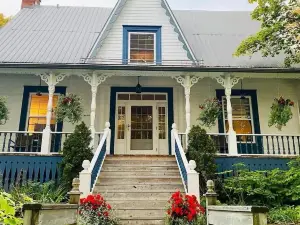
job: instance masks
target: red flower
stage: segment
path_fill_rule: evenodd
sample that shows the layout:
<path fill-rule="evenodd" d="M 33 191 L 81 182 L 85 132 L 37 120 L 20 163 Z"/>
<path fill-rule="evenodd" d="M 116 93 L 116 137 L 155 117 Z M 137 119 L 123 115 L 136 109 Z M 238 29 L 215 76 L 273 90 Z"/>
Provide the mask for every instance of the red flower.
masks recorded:
<path fill-rule="evenodd" d="M 292 100 L 289 104 L 290 106 L 294 106 L 294 102 Z"/>
<path fill-rule="evenodd" d="M 108 217 L 109 215 L 110 214 L 106 211 L 104 212 L 103 213 L 104 217 Z"/>

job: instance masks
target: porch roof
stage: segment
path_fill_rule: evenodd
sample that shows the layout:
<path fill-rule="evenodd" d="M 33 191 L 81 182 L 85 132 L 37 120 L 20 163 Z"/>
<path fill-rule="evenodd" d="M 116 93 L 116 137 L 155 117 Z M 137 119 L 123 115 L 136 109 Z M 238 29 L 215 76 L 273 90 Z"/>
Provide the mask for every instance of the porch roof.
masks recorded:
<path fill-rule="evenodd" d="M 111 12 L 111 8 L 47 6 L 35 6 L 35 7 L 22 9 L 4 28 L 0 29 L 0 64 L 10 63 L 21 64 L 34 64 L 51 66 L 53 64 L 79 64 L 79 68 L 87 58 L 104 26 Z M 174 10 L 173 12 L 179 25 L 181 28 L 198 61 L 202 61 L 206 67 L 217 68 L 249 68 L 279 68 L 283 67 L 283 56 L 263 58 L 258 53 L 251 57 L 242 57 L 236 58 L 231 55 L 242 40 L 248 36 L 256 32 L 259 28 L 259 23 L 251 20 L 250 12 L 224 12 L 202 11 L 189 10 L 181 11 Z M 182 62 L 182 67 L 187 67 Z"/>

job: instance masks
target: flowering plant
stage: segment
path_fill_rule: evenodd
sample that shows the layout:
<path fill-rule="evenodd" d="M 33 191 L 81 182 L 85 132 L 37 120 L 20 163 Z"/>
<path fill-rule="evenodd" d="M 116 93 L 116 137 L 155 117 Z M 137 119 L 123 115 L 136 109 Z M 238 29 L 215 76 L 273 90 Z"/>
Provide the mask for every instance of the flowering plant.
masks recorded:
<path fill-rule="evenodd" d="M 56 119 L 59 123 L 65 120 L 72 123 L 73 124 L 79 122 L 82 118 L 83 111 L 83 107 L 81 102 L 81 98 L 75 94 L 68 94 L 65 96 L 60 96 L 57 105 L 56 110 L 55 108 Z"/>
<path fill-rule="evenodd" d="M 167 211 L 166 224 L 173 225 L 189 224 L 190 225 L 206 225 L 205 212 L 205 208 L 200 205 L 197 200 L 195 196 L 185 195 L 181 194 L 179 190 L 173 194 L 169 201 L 169 205 Z"/>
<path fill-rule="evenodd" d="M 268 123 L 269 127 L 273 126 L 273 125 L 280 130 L 282 129 L 282 126 L 286 126 L 287 123 L 292 117 L 293 116 L 291 108 L 292 107 L 294 106 L 294 102 L 292 100 L 288 99 L 285 100 L 283 97 L 278 98 L 280 99 L 275 98 L 273 103 L 271 107 L 271 110 Z"/>
<path fill-rule="evenodd" d="M 200 110 L 201 109 L 199 118 L 197 119 L 200 120 L 200 124 L 209 128 L 216 125 L 216 121 L 221 113 L 221 105 L 218 99 L 214 98 L 212 99 L 206 99 L 204 103 L 199 106 Z"/>
<path fill-rule="evenodd" d="M 78 215 L 79 224 L 100 225 L 116 225 L 118 224 L 117 220 L 113 217 L 112 212 L 111 206 L 107 203 L 101 195 L 97 194 L 98 195 L 89 195 L 85 198 L 80 199 L 80 203 L 78 211 L 79 217 Z"/>
<path fill-rule="evenodd" d="M 5 124 L 8 119 L 9 111 L 7 107 L 7 105 L 6 98 L 2 97 L 0 97 L 0 125 L 1 125 Z"/>

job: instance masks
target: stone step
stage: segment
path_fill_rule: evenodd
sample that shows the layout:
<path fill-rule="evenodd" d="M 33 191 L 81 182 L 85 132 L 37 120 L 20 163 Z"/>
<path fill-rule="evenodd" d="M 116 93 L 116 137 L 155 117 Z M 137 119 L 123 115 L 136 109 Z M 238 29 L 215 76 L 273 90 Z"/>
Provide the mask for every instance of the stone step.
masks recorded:
<path fill-rule="evenodd" d="M 158 209 L 163 210 L 165 209 L 167 205 L 167 201 L 163 200 L 154 201 L 140 200 L 110 200 L 109 203 L 112 207 L 114 209 L 145 209 L 143 210 L 152 209 Z"/>
<path fill-rule="evenodd" d="M 172 166 L 177 166 L 177 164 L 176 160 L 167 160 L 169 161 L 163 160 L 140 160 L 136 159 L 130 160 L 119 160 L 105 159 L 105 160 L 104 164 L 108 165 L 112 164 L 117 166 L 130 165 L 142 165 L 147 166 L 152 165 L 159 166 L 163 165 Z"/>
<path fill-rule="evenodd" d="M 116 176 L 107 178 L 101 177 L 101 174 L 97 182 L 99 184 L 107 184 L 105 185 L 112 184 L 121 184 L 119 185 L 126 184 L 131 184 L 136 185 L 134 184 L 139 184 L 156 183 L 177 184 L 181 185 L 182 183 L 180 176 L 173 176 L 175 177 L 167 176 L 163 177 L 143 176 L 140 177 L 136 176 L 132 176 L 124 177 Z"/>
<path fill-rule="evenodd" d="M 165 214 L 165 210 L 163 209 L 118 209 L 113 211 L 118 218 L 120 217 L 124 218 L 137 219 L 142 217 L 145 218 L 149 219 L 156 218 L 164 218 Z"/>
<path fill-rule="evenodd" d="M 172 166 L 170 165 L 158 165 L 160 164 L 155 165 L 155 164 L 146 166 L 142 164 L 138 165 L 130 165 L 132 164 L 126 165 L 127 164 L 122 165 L 106 164 L 106 162 L 105 162 L 102 168 L 102 171 L 142 171 L 177 171 L 179 170 L 177 164 Z"/>
<path fill-rule="evenodd" d="M 127 160 L 147 160 L 145 161 L 152 160 L 160 160 L 171 161 L 176 160 L 175 156 L 159 155 L 107 155 L 106 158 L 108 160 L 114 160 L 118 161 Z"/>
<path fill-rule="evenodd" d="M 156 183 L 136 184 L 124 184 L 120 185 L 110 184 L 102 184 L 101 179 L 99 184 L 99 182 L 98 182 L 95 187 L 95 191 L 100 192 L 100 193 L 103 192 L 107 191 L 120 190 L 126 191 L 133 190 L 137 191 L 144 190 L 163 190 L 174 191 L 180 190 L 182 193 L 184 190 L 184 188 L 182 184 L 180 185 L 176 184 Z"/>
<path fill-rule="evenodd" d="M 121 216 L 120 220 L 120 224 L 123 225 L 164 225 L 165 223 L 164 219 L 160 218 L 161 217 L 148 219 L 146 218 L 142 218 L 134 219 L 122 218 Z"/>
<path fill-rule="evenodd" d="M 169 176 L 180 176 L 180 174 L 178 170 L 176 171 L 169 171 L 165 170 L 157 171 L 132 171 L 128 170 L 118 171 L 113 171 L 101 170 L 100 177 L 111 177 L 109 178 L 116 176 L 126 177 L 131 176 Z"/>
<path fill-rule="evenodd" d="M 128 201 L 143 200 L 154 201 L 158 200 L 165 201 L 167 202 L 170 198 L 173 193 L 172 191 L 163 191 L 163 190 L 155 192 L 153 191 L 148 190 L 146 191 L 141 191 L 137 192 L 135 191 L 129 192 L 131 191 L 115 192 L 101 192 L 100 194 L 109 202 L 112 200 L 124 200 Z M 98 193 L 95 189 L 94 193 Z"/>

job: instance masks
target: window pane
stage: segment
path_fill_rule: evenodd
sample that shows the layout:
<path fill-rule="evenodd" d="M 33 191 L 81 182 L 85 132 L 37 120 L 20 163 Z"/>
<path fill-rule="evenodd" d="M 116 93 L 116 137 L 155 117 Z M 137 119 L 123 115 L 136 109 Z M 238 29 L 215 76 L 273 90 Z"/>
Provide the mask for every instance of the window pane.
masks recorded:
<path fill-rule="evenodd" d="M 130 54 L 129 59 L 130 57 L 130 62 L 136 63 L 141 62 L 145 63 L 150 62 L 150 63 L 154 62 L 154 52 L 155 47 L 154 38 L 154 34 L 138 34 L 131 33 L 130 36 L 130 47 L 129 45 L 130 50 Z"/>
<path fill-rule="evenodd" d="M 125 137 L 125 106 L 119 106 L 118 109 L 118 120 L 117 124 L 118 128 L 117 133 L 117 138 L 120 139 L 124 139 Z"/>
<path fill-rule="evenodd" d="M 166 95 L 155 95 L 155 100 L 166 100 Z"/>
<path fill-rule="evenodd" d="M 166 120 L 165 107 L 158 107 L 158 117 L 159 133 L 159 139 L 166 139 Z"/>
<path fill-rule="evenodd" d="M 146 94 L 142 95 L 142 100 L 154 100 L 154 95 L 152 94 Z"/>
<path fill-rule="evenodd" d="M 129 94 L 118 94 L 118 100 L 129 100 Z"/>

